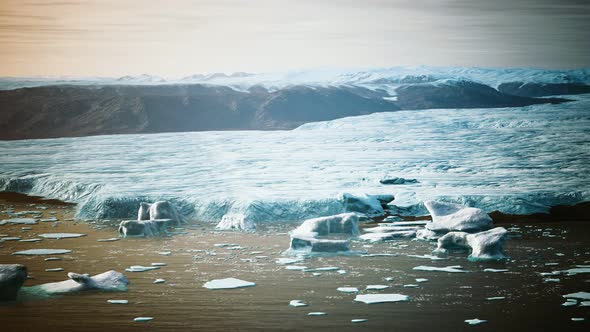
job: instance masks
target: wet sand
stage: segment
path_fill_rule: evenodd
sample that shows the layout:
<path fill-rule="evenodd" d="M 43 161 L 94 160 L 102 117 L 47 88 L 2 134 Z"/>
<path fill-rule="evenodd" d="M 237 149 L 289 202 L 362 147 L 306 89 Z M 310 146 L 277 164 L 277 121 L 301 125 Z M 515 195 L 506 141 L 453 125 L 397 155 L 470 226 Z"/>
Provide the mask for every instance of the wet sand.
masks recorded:
<path fill-rule="evenodd" d="M 98 226 L 80 221 L 63 221 L 74 216 L 74 207 L 53 202 L 0 200 L 0 212 L 12 205 L 16 211 L 38 210 L 37 205 L 47 206 L 42 218 L 55 215 L 60 222 L 41 222 L 35 225 L 0 225 L 0 233 L 31 239 L 42 233 L 55 232 L 84 233 L 86 237 L 35 242 L 0 241 L 0 263 L 18 263 L 26 265 L 32 278 L 24 286 L 64 280 L 67 272 L 98 274 L 112 269 L 124 273 L 130 281 L 129 292 L 111 293 L 92 291 L 46 299 L 21 298 L 16 302 L 0 304 L 0 324 L 2 331 L 122 331 L 144 330 L 165 331 L 191 330 L 206 331 L 285 331 L 308 330 L 418 331 L 435 330 L 453 331 L 470 330 L 558 331 L 589 330 L 590 307 L 562 307 L 563 294 L 590 290 L 588 275 L 558 276 L 560 283 L 545 283 L 538 273 L 566 269 L 590 263 L 590 224 L 570 222 L 531 224 L 519 223 L 504 247 L 512 261 L 479 263 L 467 261 L 465 253 L 453 253 L 448 260 L 434 261 L 406 256 L 430 254 L 435 243 L 405 240 L 374 244 L 355 242 L 352 249 L 372 254 L 385 253 L 397 255 L 380 257 L 340 256 L 309 258 L 300 264 L 309 267 L 338 266 L 347 273 L 323 272 L 318 277 L 309 272 L 291 271 L 274 262 L 289 245 L 289 236 L 284 233 L 296 225 L 262 226 L 256 233 L 216 232 L 210 224 L 195 224 L 184 229 L 187 233 L 170 237 L 122 239 L 114 242 L 96 241 L 119 236 L 114 225 Z M 411 296 L 410 302 L 367 305 L 353 300 L 356 294 L 339 293 L 335 288 L 345 286 L 358 287 L 361 293 L 399 293 Z M 255 287 L 231 290 L 208 290 L 201 286 L 210 279 L 233 277 L 257 283 Z M 74 250 L 70 254 L 54 256 L 14 256 L 12 252 L 36 248 L 57 248 Z M 460 265 L 471 273 L 418 272 L 411 269 L 419 265 L 440 266 Z M 123 270 L 132 265 L 148 265 L 161 262 L 167 264 L 158 270 L 132 273 Z M 389 285 L 388 290 L 366 291 L 365 287 L 372 284 Z M 475 318 L 489 320 L 481 325 L 469 326 L 463 320 Z M 302 300 L 310 306 L 294 308 L 287 305 L 294 299 Z M 128 305 L 107 304 L 107 299 L 127 299 Z M 150 316 L 155 320 L 145 323 L 134 322 L 133 317 Z M 238 244 L 241 248 L 229 249 L 215 246 L 224 243 Z M 508 269 L 505 273 L 482 272 L 485 268 Z M 326 312 L 327 316 L 306 316 L 310 312 Z M 45 268 L 64 268 L 63 272 L 46 272 Z M 152 284 L 156 278 L 166 279 L 164 284 Z M 369 319 L 363 323 L 351 323 L 352 319 Z M 582 322 L 573 322 L 572 317 L 587 318 Z M 427 282 L 417 283 L 414 278 L 428 278 Z M 62 257 L 56 261 L 43 261 L 48 257 Z M 502 300 L 485 300 L 490 297 L 507 297 Z M 159 255 L 160 251 L 171 251 L 169 256 Z M 418 284 L 418 288 L 406 288 L 406 284 Z M 0 219 L 9 218 L 1 212 Z"/>

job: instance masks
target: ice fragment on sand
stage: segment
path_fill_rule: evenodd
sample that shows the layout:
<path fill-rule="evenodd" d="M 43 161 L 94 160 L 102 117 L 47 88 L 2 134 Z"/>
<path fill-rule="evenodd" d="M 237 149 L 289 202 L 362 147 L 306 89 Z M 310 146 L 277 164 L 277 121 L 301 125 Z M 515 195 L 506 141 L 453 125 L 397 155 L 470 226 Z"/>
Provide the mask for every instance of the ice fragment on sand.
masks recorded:
<path fill-rule="evenodd" d="M 323 312 L 310 312 L 309 311 L 308 316 L 324 316 L 328 314 L 324 312 Z"/>
<path fill-rule="evenodd" d="M 477 318 L 473 318 L 475 319 L 469 319 L 464 321 L 470 325 L 476 325 L 481 324 L 487 322 L 487 320 L 481 320 Z"/>
<path fill-rule="evenodd" d="M 43 240 L 39 238 L 31 238 L 29 239 L 22 239 L 18 241 L 20 242 L 39 242 Z"/>
<path fill-rule="evenodd" d="M 300 262 L 304 261 L 304 258 L 278 258 L 275 262 L 275 263 L 283 265 L 291 264 Z"/>
<path fill-rule="evenodd" d="M 133 319 L 135 320 L 133 321 L 138 322 L 148 322 L 154 319 L 153 317 L 137 317 Z"/>
<path fill-rule="evenodd" d="M 510 270 L 506 269 L 497 269 L 491 268 L 487 268 L 482 271 L 484 272 L 499 273 L 503 272 L 507 272 Z"/>
<path fill-rule="evenodd" d="M 127 304 L 130 302 L 127 300 L 108 300 L 106 301 L 110 304 Z"/>
<path fill-rule="evenodd" d="M 59 249 L 29 249 L 31 250 L 19 251 L 12 254 L 15 255 L 47 255 L 62 254 L 71 253 L 72 251 L 73 250 Z"/>
<path fill-rule="evenodd" d="M 58 221 L 58 218 L 54 217 L 52 217 L 48 218 L 40 219 L 41 222 L 53 222 Z"/>
<path fill-rule="evenodd" d="M 425 278 L 416 278 L 415 281 L 419 283 L 421 283 L 429 281 L 429 279 Z"/>
<path fill-rule="evenodd" d="M 309 305 L 300 300 L 291 300 L 289 304 L 289 306 L 298 307 L 308 306 Z"/>
<path fill-rule="evenodd" d="M 353 319 L 352 318 L 351 323 L 361 323 L 366 322 L 369 320 L 367 319 Z"/>
<path fill-rule="evenodd" d="M 339 287 L 338 286 L 337 291 L 348 293 L 355 293 L 359 291 L 358 288 L 354 287 Z"/>
<path fill-rule="evenodd" d="M 488 298 L 485 299 L 491 301 L 499 300 L 503 300 L 506 298 L 504 297 L 490 297 Z"/>
<path fill-rule="evenodd" d="M 391 302 L 405 302 L 410 300 L 410 296 L 399 294 L 364 294 L 362 295 L 357 295 L 354 300 L 360 302 L 368 304 L 380 303 Z"/>
<path fill-rule="evenodd" d="M 159 284 L 164 283 L 167 281 L 164 279 L 157 278 L 159 279 L 155 279 L 153 283 L 155 284 Z"/>
<path fill-rule="evenodd" d="M 130 272 L 142 272 L 159 269 L 159 267 L 155 266 L 144 266 L 136 265 L 134 266 L 130 266 L 130 267 L 125 269 L 125 271 Z"/>
<path fill-rule="evenodd" d="M 157 266 L 159 267 L 168 265 L 165 263 L 156 262 L 158 263 L 151 263 L 151 266 Z"/>
<path fill-rule="evenodd" d="M 48 268 L 50 269 L 45 269 L 46 272 L 59 272 L 65 270 L 62 268 Z"/>
<path fill-rule="evenodd" d="M 118 241 L 121 239 L 119 238 L 108 238 L 106 239 L 98 239 L 97 242 L 111 242 Z"/>
<path fill-rule="evenodd" d="M 39 219 L 31 218 L 13 218 L 9 219 L 5 219 L 1 221 L 0 220 L 0 225 L 4 225 L 9 223 L 14 224 L 37 224 L 37 223 Z"/>
<path fill-rule="evenodd" d="M 230 289 L 246 287 L 251 287 L 256 285 L 255 283 L 234 278 L 227 278 L 223 279 L 217 279 L 207 282 L 202 286 L 209 289 Z"/>
<path fill-rule="evenodd" d="M 62 260 L 62 258 L 58 257 L 50 257 L 48 258 L 43 259 L 46 261 L 55 261 Z"/>
<path fill-rule="evenodd" d="M 86 236 L 86 234 L 74 233 L 46 233 L 42 234 L 39 234 L 39 236 L 47 239 L 55 239 L 72 238 L 76 238 Z"/>
<path fill-rule="evenodd" d="M 422 266 L 418 266 L 413 268 L 413 270 L 424 271 L 448 272 L 451 273 L 465 273 L 470 271 L 463 270 L 462 271 L 461 266 L 454 266 L 440 267 Z"/>
<path fill-rule="evenodd" d="M 367 285 L 366 288 L 368 290 L 382 290 L 390 287 L 386 285 Z"/>
<path fill-rule="evenodd" d="M 305 266 L 293 265 L 289 265 L 285 267 L 285 269 L 290 270 L 305 270 L 308 268 Z"/>
<path fill-rule="evenodd" d="M 161 252 L 156 252 L 160 255 L 166 256 L 170 256 L 171 255 L 171 251 L 159 251 Z"/>
<path fill-rule="evenodd" d="M 433 221 L 429 223 L 427 223 L 425 227 L 429 230 L 437 232 L 463 231 L 464 232 L 476 232 L 486 230 L 492 228 L 492 219 L 482 210 L 478 208 L 467 207 L 457 204 L 434 201 L 425 201 L 424 206 L 428 209 Z"/>

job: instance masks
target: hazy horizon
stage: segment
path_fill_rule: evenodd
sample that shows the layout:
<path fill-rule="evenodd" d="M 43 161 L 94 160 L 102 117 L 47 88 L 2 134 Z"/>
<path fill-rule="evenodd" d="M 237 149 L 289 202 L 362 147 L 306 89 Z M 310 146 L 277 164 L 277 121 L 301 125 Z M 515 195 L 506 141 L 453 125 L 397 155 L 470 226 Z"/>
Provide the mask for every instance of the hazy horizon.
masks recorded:
<path fill-rule="evenodd" d="M 431 1 L 375 0 L 359 2 L 349 0 L 307 1 L 281 1 L 184 0 L 171 2 L 130 0 L 122 1 L 24 1 L 8 0 L 0 4 L 0 76 L 25 77 L 38 76 L 109 77 L 148 74 L 169 78 L 186 76 L 197 73 L 231 72 L 280 72 L 310 68 L 372 68 L 402 66 L 468 67 L 573 69 L 590 67 L 590 40 L 586 37 L 590 26 L 590 5 L 587 1 L 568 0 L 557 3 L 547 0 L 475 1 L 459 0 Z"/>

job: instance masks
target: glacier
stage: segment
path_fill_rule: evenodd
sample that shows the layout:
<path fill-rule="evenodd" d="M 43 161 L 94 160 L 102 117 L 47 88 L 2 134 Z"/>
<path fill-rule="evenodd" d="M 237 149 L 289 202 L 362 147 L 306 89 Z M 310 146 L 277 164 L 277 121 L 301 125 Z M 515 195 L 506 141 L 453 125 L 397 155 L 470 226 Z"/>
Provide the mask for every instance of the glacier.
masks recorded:
<path fill-rule="evenodd" d="M 134 218 L 140 203 L 167 200 L 179 207 L 181 213 L 194 220 L 216 223 L 225 215 L 242 215 L 247 222 L 297 221 L 347 212 L 346 197 L 381 197 L 392 194 L 395 198 L 389 205 L 390 210 L 403 215 L 427 214 L 422 201 L 438 200 L 480 208 L 489 213 L 495 210 L 515 214 L 546 212 L 554 205 L 571 204 L 590 200 L 590 95 L 576 95 L 573 102 L 556 105 L 545 104 L 516 108 L 402 111 L 377 114 L 306 124 L 292 131 L 236 131 L 97 136 L 93 137 L 11 141 L 0 141 L 0 191 L 12 191 L 78 203 L 77 218 L 124 219 Z M 382 185 L 379 180 L 394 177 L 417 179 L 417 183 L 395 186 Z"/>

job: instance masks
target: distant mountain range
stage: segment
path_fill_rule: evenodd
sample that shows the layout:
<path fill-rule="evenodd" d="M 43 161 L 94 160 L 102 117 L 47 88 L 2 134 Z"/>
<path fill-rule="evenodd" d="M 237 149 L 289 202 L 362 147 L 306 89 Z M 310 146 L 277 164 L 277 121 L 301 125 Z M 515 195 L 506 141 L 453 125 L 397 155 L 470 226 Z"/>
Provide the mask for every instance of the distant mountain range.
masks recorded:
<path fill-rule="evenodd" d="M 0 139 L 22 139 L 117 134 L 215 130 L 264 130 L 291 129 L 308 122 L 331 120 L 343 117 L 401 110 L 443 108 L 474 108 L 515 107 L 543 103 L 558 103 L 568 101 L 563 98 L 539 98 L 547 96 L 590 93 L 590 70 L 550 71 L 527 69 L 498 70 L 471 68 L 438 68 L 421 67 L 412 69 L 402 68 L 341 73 L 326 71 L 295 72 L 280 74 L 251 74 L 247 73 L 192 75 L 173 82 L 152 75 L 127 76 L 116 79 L 0 79 L 4 91 L 0 91 Z"/>

